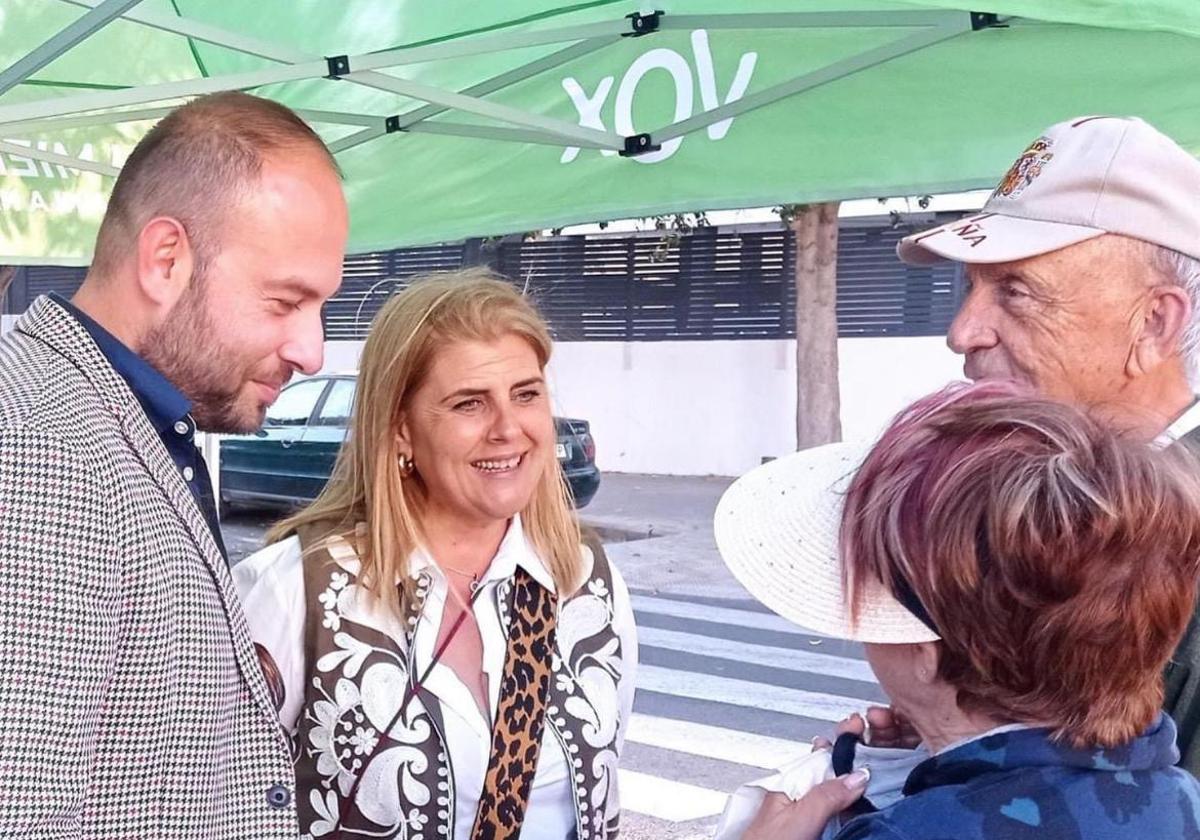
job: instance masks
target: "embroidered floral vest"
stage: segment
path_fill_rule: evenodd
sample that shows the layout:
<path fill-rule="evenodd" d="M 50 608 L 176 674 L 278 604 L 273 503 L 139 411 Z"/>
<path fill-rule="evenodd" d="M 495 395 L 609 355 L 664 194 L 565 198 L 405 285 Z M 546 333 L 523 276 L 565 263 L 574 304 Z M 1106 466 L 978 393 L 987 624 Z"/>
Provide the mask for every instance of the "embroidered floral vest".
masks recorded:
<path fill-rule="evenodd" d="M 441 840 L 454 835 L 454 772 L 444 742 L 443 716 L 436 696 L 421 688 L 391 731 L 380 732 L 395 717 L 409 683 L 413 652 L 412 638 L 432 582 L 427 572 L 417 577 L 411 606 L 400 620 L 357 585 L 358 559 L 352 547 L 342 538 L 301 531 L 301 543 L 306 548 L 320 542 L 323 548 L 306 551 L 304 562 L 307 612 L 305 645 L 308 668 L 305 699 L 295 733 L 297 806 L 302 838 L 332 837 L 338 824 L 348 835 L 409 840 Z M 617 787 L 617 735 L 628 722 L 619 719 L 618 687 L 627 653 L 612 626 L 614 609 L 610 568 L 598 540 L 587 539 L 581 549 L 591 570 L 581 590 L 559 605 L 552 679 L 546 713 L 546 737 L 556 737 L 567 758 L 576 813 L 577 840 L 609 840 L 617 835 L 620 809 Z M 510 628 L 513 587 L 511 579 L 493 588 L 504 631 Z M 369 754 L 353 804 L 347 798 Z"/>

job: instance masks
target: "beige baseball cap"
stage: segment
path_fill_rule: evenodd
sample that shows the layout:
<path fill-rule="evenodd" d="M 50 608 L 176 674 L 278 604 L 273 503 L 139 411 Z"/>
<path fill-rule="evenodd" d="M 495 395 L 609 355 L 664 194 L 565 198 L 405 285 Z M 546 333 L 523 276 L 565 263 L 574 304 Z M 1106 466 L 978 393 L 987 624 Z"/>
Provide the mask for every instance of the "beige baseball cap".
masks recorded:
<path fill-rule="evenodd" d="M 1030 258 L 1109 233 L 1120 234 L 1169 248 L 1200 260 L 1200 162 L 1168 137 L 1138 118 L 1088 115 L 1051 126 L 1019 156 L 990 197 L 981 212 L 903 239 L 897 246 L 898 255 L 906 264 L 929 265 L 944 259 L 968 263 L 998 263 Z"/>

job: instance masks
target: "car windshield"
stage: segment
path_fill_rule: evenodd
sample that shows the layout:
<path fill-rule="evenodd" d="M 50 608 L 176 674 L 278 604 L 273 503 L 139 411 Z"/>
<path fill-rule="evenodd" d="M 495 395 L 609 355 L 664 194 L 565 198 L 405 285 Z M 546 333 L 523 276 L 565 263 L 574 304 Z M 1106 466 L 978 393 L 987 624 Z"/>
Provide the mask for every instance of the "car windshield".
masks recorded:
<path fill-rule="evenodd" d="M 266 426 L 302 426 L 307 423 L 326 384 L 326 380 L 314 379 L 297 383 L 283 390 L 278 399 L 266 414 Z"/>
<path fill-rule="evenodd" d="M 339 379 L 334 380 L 317 417 L 316 424 L 324 426 L 345 426 L 349 424 L 355 391 L 355 384 L 354 380 Z"/>

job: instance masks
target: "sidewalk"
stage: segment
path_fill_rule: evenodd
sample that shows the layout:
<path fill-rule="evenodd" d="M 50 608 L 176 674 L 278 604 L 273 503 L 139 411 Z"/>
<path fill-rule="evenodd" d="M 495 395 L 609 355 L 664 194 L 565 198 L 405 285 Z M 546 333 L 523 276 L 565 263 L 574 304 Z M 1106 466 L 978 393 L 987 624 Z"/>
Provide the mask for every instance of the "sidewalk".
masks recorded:
<path fill-rule="evenodd" d="M 712 532 L 712 519 L 719 498 L 734 479 L 724 477 L 683 477 L 604 473 L 599 491 L 591 504 L 579 512 L 582 524 L 597 528 L 605 542 L 608 556 L 617 565 L 631 590 L 644 594 L 659 594 L 741 600 L 751 600 L 749 596 L 726 569 L 718 554 Z"/>

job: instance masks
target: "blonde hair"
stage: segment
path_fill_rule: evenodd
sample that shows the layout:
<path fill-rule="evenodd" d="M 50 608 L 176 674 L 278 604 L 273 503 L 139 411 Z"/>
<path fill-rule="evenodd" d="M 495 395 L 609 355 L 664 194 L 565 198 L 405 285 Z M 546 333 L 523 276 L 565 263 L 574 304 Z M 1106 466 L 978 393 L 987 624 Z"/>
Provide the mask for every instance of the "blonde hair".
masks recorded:
<path fill-rule="evenodd" d="M 421 542 L 418 507 L 398 468 L 399 446 L 396 433 L 406 404 L 423 381 L 440 349 L 457 341 L 491 341 L 513 334 L 529 342 L 543 370 L 551 356 L 552 342 L 547 325 L 532 304 L 510 284 L 486 269 L 473 268 L 415 278 L 409 287 L 392 297 L 376 315 L 362 352 L 349 432 L 338 456 L 330 481 L 312 505 L 276 524 L 267 534 L 268 543 L 285 539 L 304 526 L 318 523 L 354 544 L 361 562 L 360 582 L 372 593 L 397 607 L 408 597 L 408 559 Z M 549 458 L 531 499 L 521 516 L 525 532 L 552 575 L 559 594 L 564 597 L 576 591 L 582 578 L 580 532 L 557 459 Z M 393 602 L 386 596 L 394 580 L 399 583 L 400 599 Z"/>

